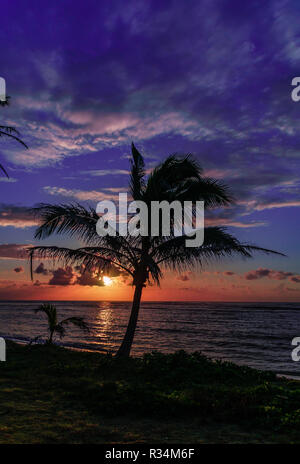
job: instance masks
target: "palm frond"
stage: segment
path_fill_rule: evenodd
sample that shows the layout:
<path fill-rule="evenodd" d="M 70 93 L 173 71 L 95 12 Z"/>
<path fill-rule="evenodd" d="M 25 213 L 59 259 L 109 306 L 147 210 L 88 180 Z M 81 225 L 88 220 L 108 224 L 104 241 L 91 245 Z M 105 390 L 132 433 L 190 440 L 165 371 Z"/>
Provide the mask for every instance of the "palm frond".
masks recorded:
<path fill-rule="evenodd" d="M 0 126 L 0 137 L 2 136 L 6 136 L 11 138 L 15 140 L 25 147 L 27 150 L 28 148 L 28 146 L 20 139 L 19 135 L 20 135 L 18 131 L 14 127 L 8 126 Z"/>
<path fill-rule="evenodd" d="M 61 339 L 65 336 L 65 332 L 66 332 L 65 328 L 60 324 L 62 323 L 57 324 L 54 328 L 54 332 L 58 334 Z"/>
<path fill-rule="evenodd" d="M 155 200 L 161 201 L 165 199 L 168 200 L 171 193 L 176 191 L 181 183 L 191 178 L 200 179 L 202 169 L 196 160 L 189 155 L 185 156 L 184 158 L 180 158 L 174 155 L 171 155 L 151 172 L 149 176 L 143 199 L 148 202 Z"/>
<path fill-rule="evenodd" d="M 229 257 L 234 255 L 238 255 L 244 258 L 251 258 L 254 252 L 260 252 L 268 254 L 276 254 L 281 256 L 285 256 L 281 253 L 254 245 L 241 243 L 239 240 L 227 232 L 225 228 L 219 227 L 207 227 L 204 231 L 204 242 L 202 246 L 198 247 L 186 247 L 185 240 L 191 238 L 185 235 L 165 240 L 152 251 L 152 255 L 157 263 L 172 269 L 186 269 L 196 266 L 200 266 L 213 260 L 222 258 L 226 256 Z"/>
<path fill-rule="evenodd" d="M 85 322 L 84 318 L 80 317 L 70 317 L 63 320 L 58 324 L 61 325 L 61 326 L 70 324 L 70 323 L 74 325 L 82 330 L 86 332 L 89 332 L 90 330 L 89 325 Z"/>
<path fill-rule="evenodd" d="M 55 306 L 51 304 L 47 303 L 45 303 L 36 308 L 34 308 L 34 313 L 42 312 L 47 315 L 48 323 L 48 329 L 49 331 L 53 330 L 57 323 L 57 311 Z"/>
<path fill-rule="evenodd" d="M 132 142 L 132 154 L 133 160 L 131 160 L 130 188 L 131 193 L 134 200 L 139 200 L 142 198 L 142 194 L 144 189 L 144 181 L 143 179 L 145 175 L 145 171 L 144 169 L 145 165 L 144 160 L 142 156 L 136 148 Z"/>
<path fill-rule="evenodd" d="M 205 201 L 205 207 L 222 206 L 227 205 L 233 202 L 233 198 L 226 186 L 219 181 L 209 178 L 202 177 L 202 169 L 196 160 L 189 155 L 183 158 L 172 155 L 151 172 L 149 177 L 144 197 L 149 202 L 155 200 L 161 201 L 164 200 L 171 202 L 175 200 L 182 202 L 187 201 Z"/>
<path fill-rule="evenodd" d="M 210 178 L 199 177 L 201 178 L 190 178 L 180 184 L 177 189 L 174 196 L 178 200 L 182 202 L 185 201 L 190 201 L 194 202 L 199 201 L 205 201 L 205 208 L 208 208 L 218 206 L 225 206 L 230 204 L 234 202 L 233 197 L 229 191 L 228 187 L 221 182 Z"/>
<path fill-rule="evenodd" d="M 88 209 L 81 205 L 77 204 L 63 204 L 53 205 L 45 203 L 41 203 L 34 208 L 32 208 L 32 213 L 40 219 L 41 225 L 36 229 L 35 238 L 40 239 L 46 238 L 55 233 L 59 234 L 63 234 L 67 233 L 70 237 L 75 236 L 79 239 L 83 240 L 87 242 L 100 240 L 100 238 L 96 232 L 96 224 L 99 218 L 96 212 L 92 207 Z"/>
<path fill-rule="evenodd" d="M 33 261 L 35 257 L 50 259 L 61 261 L 66 265 L 70 265 L 79 264 L 83 265 L 86 270 L 91 271 L 96 268 L 104 272 L 108 272 L 115 266 L 118 268 L 122 269 L 131 275 L 133 275 L 132 269 L 125 266 L 116 259 L 115 260 L 101 254 L 91 253 L 84 250 L 86 249 L 72 249 L 63 247 L 51 246 L 36 246 L 28 249 L 30 262 L 31 278 L 33 281 Z"/>
<path fill-rule="evenodd" d="M 136 258 L 133 248 L 136 239 L 130 236 L 126 237 L 120 236 L 117 231 L 115 236 L 108 235 L 101 238 L 97 233 L 96 226 L 99 217 L 94 208 L 87 208 L 78 204 L 64 204 L 54 205 L 42 203 L 31 209 L 35 217 L 39 218 L 41 223 L 35 233 L 35 238 L 40 239 L 44 239 L 55 233 L 58 234 L 67 234 L 72 237 L 75 237 L 89 245 L 102 246 L 121 253 L 126 256 L 130 262 L 134 262 Z"/>
<path fill-rule="evenodd" d="M 162 279 L 163 275 L 163 274 L 159 266 L 155 261 L 150 255 L 147 255 L 145 258 L 145 263 L 150 274 L 152 278 L 156 285 L 160 286 L 160 280 Z"/>
<path fill-rule="evenodd" d="M 2 170 L 2 171 L 7 177 L 8 179 L 9 177 L 9 176 L 7 172 L 3 166 L 3 165 L 0 164 L 0 170 Z"/>

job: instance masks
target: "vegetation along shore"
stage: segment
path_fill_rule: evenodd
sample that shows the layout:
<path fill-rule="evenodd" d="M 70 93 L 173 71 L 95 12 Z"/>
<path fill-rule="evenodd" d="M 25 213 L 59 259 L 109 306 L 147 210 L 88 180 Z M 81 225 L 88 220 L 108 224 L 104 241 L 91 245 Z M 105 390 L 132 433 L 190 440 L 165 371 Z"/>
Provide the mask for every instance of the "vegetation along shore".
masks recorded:
<path fill-rule="evenodd" d="M 72 351 L 55 345 L 20 345 L 7 341 L 7 361 L 0 363 L 0 443 L 152 443 L 299 443 L 300 382 L 276 377 L 274 373 L 260 371 L 231 363 L 210 360 L 198 353 L 190 354 L 180 351 L 167 355 L 156 352 L 137 358 L 117 358 L 97 353 Z"/>

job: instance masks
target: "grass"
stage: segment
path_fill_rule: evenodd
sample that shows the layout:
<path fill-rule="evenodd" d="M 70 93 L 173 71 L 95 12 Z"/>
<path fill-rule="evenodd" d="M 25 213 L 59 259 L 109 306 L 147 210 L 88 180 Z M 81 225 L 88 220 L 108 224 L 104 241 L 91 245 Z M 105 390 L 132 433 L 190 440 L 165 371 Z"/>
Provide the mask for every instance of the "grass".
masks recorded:
<path fill-rule="evenodd" d="M 42 345 L 24 346 L 7 341 L 7 361 L 0 363 L 0 443 L 194 443 L 300 443 L 300 382 L 277 378 L 274 374 L 232 364 L 210 360 L 198 353 L 188 354 L 182 351 L 167 355 L 156 352 L 143 357 L 120 360 L 102 354 L 72 351 L 60 347 Z"/>

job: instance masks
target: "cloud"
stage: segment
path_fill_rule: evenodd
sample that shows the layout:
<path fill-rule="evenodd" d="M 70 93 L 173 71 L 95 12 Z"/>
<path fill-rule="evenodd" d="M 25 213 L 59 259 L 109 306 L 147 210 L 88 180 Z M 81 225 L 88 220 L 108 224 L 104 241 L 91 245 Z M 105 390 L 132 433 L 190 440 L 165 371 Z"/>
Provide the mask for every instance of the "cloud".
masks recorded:
<path fill-rule="evenodd" d="M 21 266 L 19 267 L 14 268 L 14 272 L 19 273 L 20 273 L 24 272 L 24 268 Z"/>
<path fill-rule="evenodd" d="M 74 282 L 75 275 L 73 271 L 72 267 L 68 266 L 65 268 L 61 268 L 61 267 L 55 270 L 51 271 L 53 275 L 53 277 L 49 280 L 48 284 L 51 285 L 65 286 L 73 284 Z"/>
<path fill-rule="evenodd" d="M 188 281 L 190 280 L 189 276 L 185 274 L 183 275 L 179 275 L 177 278 L 177 280 L 184 281 L 182 282 Z"/>
<path fill-rule="evenodd" d="M 285 133 L 290 125 L 281 118 L 287 111 L 285 82 L 281 72 L 276 73 L 276 65 L 290 77 L 295 58 L 298 54 L 297 29 L 288 8 L 282 8 L 282 2 L 265 3 L 263 16 L 259 7 L 238 6 L 236 2 L 230 2 L 226 11 L 221 3 L 190 1 L 188 10 L 179 2 L 173 2 L 168 14 L 156 2 L 142 5 L 133 1 L 129 11 L 124 11 L 120 2 L 104 10 L 98 4 L 89 8 L 89 24 L 93 25 L 101 19 L 101 28 L 87 27 L 84 36 L 78 41 L 76 23 L 69 19 L 60 36 L 54 36 L 49 29 L 49 15 L 60 26 L 66 13 L 60 6 L 50 12 L 46 5 L 44 18 L 33 6 L 31 10 L 32 19 L 37 18 L 35 29 L 24 18 L 25 14 L 8 6 L 6 10 L 15 18 L 17 34 L 2 53 L 11 70 L 20 66 L 25 69 L 21 85 L 17 78 L 17 73 L 12 73 L 11 81 L 18 97 L 17 104 L 12 109 L 12 118 L 18 121 L 31 142 L 29 151 L 15 149 L 13 160 L 17 163 L 46 164 L 59 161 L 63 158 L 126 143 L 131 136 L 141 140 L 171 134 L 199 141 L 199 148 L 209 148 L 206 143 L 220 138 L 238 160 L 241 139 L 246 140 L 251 148 L 271 151 L 273 138 L 267 136 L 270 129 L 266 122 L 275 118 L 277 131 Z M 4 24 L 1 34 L 2 43 L 11 31 Z M 74 20 L 80 18 L 80 9 L 74 6 L 71 13 Z M 19 52 L 21 62 L 17 65 L 11 59 Z M 147 59 L 140 68 L 141 57 L 147 54 Z M 101 67 L 95 58 L 101 56 Z M 37 35 L 41 37 L 40 44 L 36 40 Z M 183 18 L 179 25 L 177 18 Z"/>
<path fill-rule="evenodd" d="M 295 273 L 290 272 L 278 271 L 271 271 L 271 272 L 268 277 L 275 280 L 284 280 L 288 278 L 289 278 L 290 281 L 291 279 L 294 274 Z"/>
<path fill-rule="evenodd" d="M 10 177 L 9 178 L 5 177 L 1 176 L 3 177 L 0 177 L 0 182 L 10 183 L 14 183 L 18 181 L 16 178 Z"/>
<path fill-rule="evenodd" d="M 252 209 L 256 211 L 261 211 L 265 210 L 282 208 L 295 207 L 300 207 L 300 201 L 294 200 L 290 200 L 292 201 L 280 201 L 267 203 L 260 203 L 258 202 L 257 204 L 250 203 L 250 205 L 252 204 Z"/>
<path fill-rule="evenodd" d="M 104 190 L 114 193 L 119 193 L 123 192 L 124 193 L 128 192 L 128 187 L 111 187 L 109 188 L 104 188 Z"/>
<path fill-rule="evenodd" d="M 21 207 L 12 205 L 0 204 L 0 227 L 11 227 L 24 229 L 25 228 L 36 226 L 38 222 L 37 222 L 29 208 L 25 207 Z"/>
<path fill-rule="evenodd" d="M 29 246 L 28 244 L 4 244 L 0 245 L 0 259 L 24 259 L 27 257 L 26 250 Z"/>
<path fill-rule="evenodd" d="M 128 170 L 116 169 L 110 169 L 112 170 L 107 169 L 103 169 L 101 170 L 87 170 L 79 172 L 82 174 L 86 174 L 94 177 L 98 177 L 110 175 L 128 175 L 129 173 L 129 171 Z M 108 190 L 110 189 L 105 189 Z"/>
<path fill-rule="evenodd" d="M 45 267 L 43 262 L 41 262 L 34 271 L 34 273 L 38 274 L 47 275 L 48 275 L 48 271 Z"/>
<path fill-rule="evenodd" d="M 74 198 L 77 200 L 84 201 L 91 200 L 96 201 L 109 200 L 113 200 L 118 198 L 118 196 L 113 194 L 108 194 L 98 191 L 92 190 L 94 191 L 86 191 L 75 189 L 68 189 L 61 187 L 55 187 L 45 186 L 44 191 L 51 195 L 63 196 L 64 197 Z"/>
<path fill-rule="evenodd" d="M 231 221 L 225 222 L 221 220 L 216 222 L 212 225 L 224 225 L 229 227 L 242 228 L 250 228 L 263 227 L 268 225 L 268 223 L 264 221 L 255 221 L 248 223 L 246 223 L 238 221 Z"/>
<path fill-rule="evenodd" d="M 245 279 L 248 280 L 255 280 L 260 279 L 266 276 L 269 276 L 272 271 L 268 269 L 258 269 L 256 270 L 250 271 L 245 274 Z"/>
<path fill-rule="evenodd" d="M 289 292 L 300 292 L 300 289 L 299 288 L 295 288 L 287 287 L 288 286 L 284 287 L 284 291 L 285 290 Z"/>
<path fill-rule="evenodd" d="M 296 283 L 300 282 L 300 276 L 293 272 L 280 271 L 264 268 L 258 268 L 260 269 L 253 270 L 246 273 L 245 272 L 244 278 L 247 280 L 257 280 L 266 277 L 273 280 L 284 280 L 288 279 L 292 282 L 296 282 Z"/>
<path fill-rule="evenodd" d="M 96 270 L 94 271 L 86 271 L 83 265 L 79 265 L 74 267 L 68 266 L 64 268 L 61 267 L 55 270 L 47 271 L 53 274 L 48 283 L 50 285 L 68 286 L 69 285 L 94 286 L 100 287 L 104 286 L 103 279 L 99 278 L 99 274 Z M 116 269 L 112 268 L 111 272 L 107 273 L 112 277 L 118 276 L 122 274 Z"/>
<path fill-rule="evenodd" d="M 269 224 L 265 221 L 260 221 L 254 220 L 246 222 L 237 219 L 243 212 L 244 208 L 237 204 L 238 205 L 228 207 L 222 210 L 216 210 L 218 211 L 211 210 L 207 210 L 205 217 L 205 226 L 223 226 L 239 228 L 250 228 L 263 227 Z"/>
<path fill-rule="evenodd" d="M 75 282 L 75 284 L 86 286 L 104 286 L 103 280 L 99 279 L 99 277 L 96 273 L 92 273 L 85 271 L 87 272 L 84 272 L 78 276 Z"/>
<path fill-rule="evenodd" d="M 104 286 L 104 282 L 99 274 L 98 270 L 87 271 L 83 265 L 78 265 L 80 266 L 75 266 L 75 271 L 77 271 L 79 275 L 78 275 L 74 284 L 86 286 L 86 285 L 91 286 Z M 124 276 L 128 277 L 126 272 L 121 270 L 116 266 L 111 266 L 109 270 L 107 270 L 105 274 L 110 277 L 117 277 Z"/>

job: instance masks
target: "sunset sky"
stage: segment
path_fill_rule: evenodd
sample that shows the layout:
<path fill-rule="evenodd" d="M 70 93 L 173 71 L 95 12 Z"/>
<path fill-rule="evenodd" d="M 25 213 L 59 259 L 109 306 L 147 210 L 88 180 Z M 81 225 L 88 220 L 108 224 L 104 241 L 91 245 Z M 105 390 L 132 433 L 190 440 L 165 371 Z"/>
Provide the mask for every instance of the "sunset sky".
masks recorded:
<path fill-rule="evenodd" d="M 145 290 L 144 300 L 300 301 L 300 295 L 300 104 L 291 100 L 292 78 L 300 75 L 299 2 L 281 0 L 241 2 L 237 0 L 171 1 L 43 1 L 22 1 L 1 4 L 1 77 L 5 78 L 12 105 L 0 108 L 1 124 L 15 126 L 28 146 L 28 151 L 12 140 L 0 139 L 0 159 L 11 178 L 0 177 L 1 200 L 0 211 L 0 299 L 99 300 L 129 300 L 133 294 L 130 280 L 121 275 L 112 278 L 112 285 L 95 284 L 95 279 L 82 275 L 79 268 L 63 268 L 64 264 L 36 261 L 33 283 L 30 279 L 29 266 L 22 250 L 30 244 L 61 244 L 75 248 L 79 243 L 64 237 L 53 237 L 41 243 L 33 239 L 36 223 L 28 208 L 40 202 L 77 202 L 94 206 L 102 199 L 116 199 L 117 194 L 127 190 L 130 148 L 132 140 L 143 154 L 149 170 L 170 153 L 193 153 L 207 174 L 221 180 L 230 186 L 236 201 L 235 205 L 206 218 L 208 224 L 226 225 L 240 240 L 284 252 L 288 257 L 257 255 L 253 260 L 230 259 L 212 264 L 202 272 L 166 273 L 160 289 L 151 286 Z"/>

